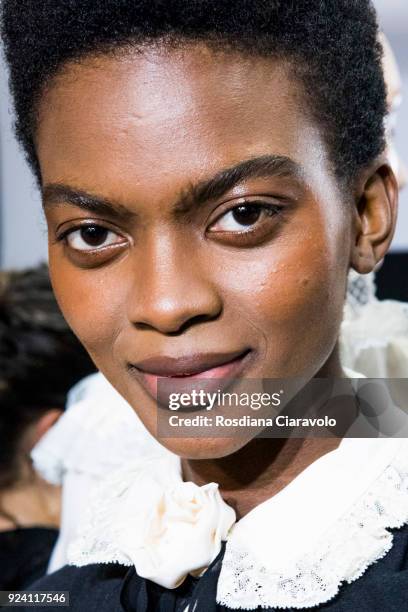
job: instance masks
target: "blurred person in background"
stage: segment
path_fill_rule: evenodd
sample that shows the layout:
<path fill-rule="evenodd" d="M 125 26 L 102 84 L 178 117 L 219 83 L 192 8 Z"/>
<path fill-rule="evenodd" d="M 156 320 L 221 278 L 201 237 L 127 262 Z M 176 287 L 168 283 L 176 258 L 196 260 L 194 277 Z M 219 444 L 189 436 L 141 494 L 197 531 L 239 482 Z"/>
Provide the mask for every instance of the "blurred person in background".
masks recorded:
<path fill-rule="evenodd" d="M 31 453 L 34 465 L 47 481 L 62 487 L 62 499 L 60 532 L 49 562 L 48 572 L 52 572 L 66 565 L 68 547 L 76 537 L 82 517 L 88 505 L 92 489 L 109 474 L 134 461 L 152 453 L 164 455 L 170 454 L 147 430 L 137 415 L 123 397 L 118 393 L 100 372 L 87 377 L 76 385 L 69 393 L 67 407 L 61 418 L 41 439 Z"/>
<path fill-rule="evenodd" d="M 0 272 L 0 590 L 20 590 L 45 573 L 51 550 L 57 538 L 60 513 L 60 488 L 47 483 L 34 469 L 30 457 L 30 451 L 36 443 L 57 420 L 63 411 L 67 392 L 73 384 L 94 369 L 88 356 L 66 324 L 54 298 L 46 265 L 34 269 L 18 272 Z"/>

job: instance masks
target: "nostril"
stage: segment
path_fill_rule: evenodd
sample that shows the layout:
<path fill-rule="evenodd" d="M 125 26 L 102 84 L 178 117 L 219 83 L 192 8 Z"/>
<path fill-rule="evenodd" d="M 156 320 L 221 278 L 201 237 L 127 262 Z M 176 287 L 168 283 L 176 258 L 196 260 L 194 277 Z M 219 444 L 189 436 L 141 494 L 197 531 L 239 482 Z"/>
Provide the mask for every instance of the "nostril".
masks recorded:
<path fill-rule="evenodd" d="M 156 329 L 153 325 L 143 322 L 134 322 L 133 325 L 136 329 L 141 330 L 151 330 Z"/>
<path fill-rule="evenodd" d="M 193 325 L 197 325 L 199 324 L 208 322 L 213 320 L 219 317 L 220 313 L 219 311 L 216 316 L 208 314 L 204 314 L 198 315 L 192 317 L 187 321 L 183 324 L 183 327 Z"/>
<path fill-rule="evenodd" d="M 183 318 L 179 325 L 174 322 L 163 323 L 160 325 L 158 321 L 156 324 L 141 321 L 137 321 L 132 324 L 137 330 L 152 330 L 159 331 L 168 336 L 177 336 L 182 334 L 191 327 L 209 322 L 219 318 L 221 312 L 221 308 L 217 313 L 209 314 L 202 314 L 189 317 L 190 318 Z"/>

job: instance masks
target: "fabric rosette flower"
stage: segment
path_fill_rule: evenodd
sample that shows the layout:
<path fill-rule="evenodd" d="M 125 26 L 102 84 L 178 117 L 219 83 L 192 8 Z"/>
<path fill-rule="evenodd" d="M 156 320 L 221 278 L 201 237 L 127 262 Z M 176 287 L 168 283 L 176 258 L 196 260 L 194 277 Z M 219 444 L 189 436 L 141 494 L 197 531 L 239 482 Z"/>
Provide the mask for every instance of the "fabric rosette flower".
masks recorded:
<path fill-rule="evenodd" d="M 230 529 L 236 520 L 235 511 L 225 503 L 221 496 L 216 483 L 210 483 L 200 487 L 191 482 L 171 482 L 164 488 L 153 478 L 146 487 L 140 482 L 126 491 L 122 510 L 118 515 L 116 542 L 122 553 L 126 555 L 135 567 L 139 576 L 153 581 L 167 588 L 175 588 L 181 584 L 189 573 L 195 576 L 200 576 L 216 557 L 221 549 L 221 542 L 227 538 Z"/>

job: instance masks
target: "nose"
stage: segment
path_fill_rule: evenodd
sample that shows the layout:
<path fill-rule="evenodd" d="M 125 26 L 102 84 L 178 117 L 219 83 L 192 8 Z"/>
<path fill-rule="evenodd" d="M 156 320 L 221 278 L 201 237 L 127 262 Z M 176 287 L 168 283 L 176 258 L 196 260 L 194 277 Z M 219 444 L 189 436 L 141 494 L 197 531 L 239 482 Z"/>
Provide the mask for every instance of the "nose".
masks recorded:
<path fill-rule="evenodd" d="M 145 253 L 142 267 L 138 264 L 139 272 L 136 276 L 129 307 L 129 318 L 135 328 L 144 329 L 152 329 L 167 335 L 176 335 L 180 334 L 193 325 L 209 321 L 218 318 L 222 311 L 222 302 L 219 294 L 210 276 L 213 270 L 208 270 L 209 266 L 204 266 L 197 254 L 186 249 L 181 245 L 164 245 L 163 241 Z"/>

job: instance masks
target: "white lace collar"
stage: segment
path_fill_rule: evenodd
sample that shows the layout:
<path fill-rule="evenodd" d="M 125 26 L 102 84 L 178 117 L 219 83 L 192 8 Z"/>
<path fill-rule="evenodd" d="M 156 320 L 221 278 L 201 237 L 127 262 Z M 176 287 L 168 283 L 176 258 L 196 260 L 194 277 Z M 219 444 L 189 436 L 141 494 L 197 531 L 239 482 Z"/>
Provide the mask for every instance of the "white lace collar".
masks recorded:
<path fill-rule="evenodd" d="M 361 576 L 369 566 L 388 552 L 392 545 L 392 535 L 387 529 L 399 527 L 408 521 L 408 441 L 397 439 L 345 439 L 336 450 L 317 460 L 277 495 L 258 506 L 237 523 L 233 511 L 222 499 L 215 483 L 201 487 L 182 481 L 179 459 L 173 455 L 145 459 L 136 465 L 109 478 L 95 494 L 80 536 L 69 551 L 70 562 L 75 565 L 115 562 L 136 566 L 138 574 L 172 589 L 180 583 L 188 572 L 199 576 L 220 551 L 221 540 L 228 540 L 218 583 L 217 602 L 231 609 L 254 609 L 258 607 L 303 608 L 316 606 L 334 597 L 343 582 L 351 582 Z"/>
<path fill-rule="evenodd" d="M 335 596 L 343 582 L 351 582 L 361 576 L 369 566 L 388 552 L 392 545 L 392 536 L 387 529 L 402 526 L 408 519 L 408 443 L 404 440 L 381 439 L 377 440 L 345 439 L 338 449 L 324 456 L 310 466 L 280 493 L 256 508 L 233 527 L 228 541 L 218 584 L 217 601 L 233 609 L 254 609 L 258 607 L 289 608 L 308 608 L 324 603 Z"/>

